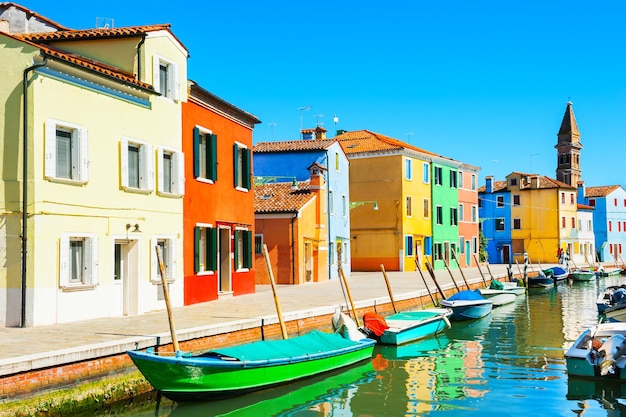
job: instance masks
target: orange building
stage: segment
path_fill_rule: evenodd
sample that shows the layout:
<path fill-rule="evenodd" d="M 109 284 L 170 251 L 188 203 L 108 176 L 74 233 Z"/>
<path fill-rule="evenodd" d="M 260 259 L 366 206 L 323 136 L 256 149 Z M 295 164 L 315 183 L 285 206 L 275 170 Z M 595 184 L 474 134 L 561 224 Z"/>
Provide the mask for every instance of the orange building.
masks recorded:
<path fill-rule="evenodd" d="M 223 100 L 190 81 L 189 86 L 189 100 L 182 105 L 183 135 L 183 151 L 187 156 L 185 166 L 186 187 L 183 210 L 184 277 L 184 304 L 187 305 L 216 299 L 221 296 L 238 295 L 255 292 L 255 273 L 253 261 L 253 249 L 254 195 L 252 181 L 252 134 L 254 125 L 261 122 L 256 117 Z"/>
<path fill-rule="evenodd" d="M 301 284 L 309 282 L 316 282 L 328 279 L 328 244 L 326 240 L 325 183 L 321 172 L 323 168 L 314 163 L 310 169 L 312 174 L 310 180 L 305 181 L 261 184 L 255 187 L 255 228 L 256 284 L 270 284 L 269 275 L 262 250 L 263 245 L 267 246 L 273 275 L 277 284 Z"/>

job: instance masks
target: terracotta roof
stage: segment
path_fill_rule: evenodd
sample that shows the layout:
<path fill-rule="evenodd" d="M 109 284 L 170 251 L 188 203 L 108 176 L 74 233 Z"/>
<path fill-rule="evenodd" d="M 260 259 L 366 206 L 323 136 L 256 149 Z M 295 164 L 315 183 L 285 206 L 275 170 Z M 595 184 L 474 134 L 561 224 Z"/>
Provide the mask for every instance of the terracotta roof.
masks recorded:
<path fill-rule="evenodd" d="M 258 153 L 285 152 L 288 151 L 318 151 L 327 149 L 337 141 L 330 139 L 323 139 L 321 140 L 299 140 L 275 142 L 260 142 L 253 146 L 253 152 Z"/>
<path fill-rule="evenodd" d="M 170 30 L 171 24 L 159 24 L 155 25 L 134 26 L 130 27 L 85 29 L 75 30 L 76 29 L 61 30 L 54 32 L 47 32 L 19 34 L 18 36 L 36 43 L 40 42 L 44 42 L 68 40 L 81 40 L 90 39 L 111 38 L 139 36 L 151 31 Z"/>
<path fill-rule="evenodd" d="M 595 210 L 595 207 L 583 204 L 577 204 L 577 209 L 580 210 Z"/>
<path fill-rule="evenodd" d="M 255 116 L 241 109 L 219 97 L 200 86 L 198 83 L 192 80 L 188 80 L 188 84 L 190 92 L 189 99 L 196 98 L 201 101 L 210 103 L 222 109 L 226 108 L 235 113 L 239 114 L 239 116 L 249 120 L 253 124 L 261 123 L 261 121 Z"/>
<path fill-rule="evenodd" d="M 590 197 L 606 197 L 621 186 L 617 185 L 611 185 L 609 186 L 605 186 L 585 187 L 585 197 L 589 198 Z"/>
<path fill-rule="evenodd" d="M 311 182 L 307 180 L 298 182 L 298 190 L 291 190 L 292 182 L 271 183 L 255 186 L 254 193 L 254 205 L 255 213 L 259 214 L 266 213 L 273 213 L 298 212 L 304 205 L 315 197 L 315 194 L 311 193 L 309 187 Z"/>
<path fill-rule="evenodd" d="M 112 66 L 77 55 L 68 53 L 48 46 L 40 45 L 36 45 L 44 53 L 55 58 L 60 59 L 75 65 L 119 80 L 147 90 L 154 91 L 153 86 L 152 85 L 138 80 L 135 75 L 121 70 Z"/>
<path fill-rule="evenodd" d="M 506 190 L 507 186 L 507 181 L 493 181 L 492 184 L 492 188 L 493 192 L 498 192 L 504 190 Z M 478 192 L 485 192 L 486 190 L 486 185 L 478 188 Z"/>
<path fill-rule="evenodd" d="M 390 150 L 410 149 L 425 154 L 435 156 L 441 156 L 434 153 L 416 147 L 396 139 L 367 130 L 357 130 L 343 133 L 335 137 L 340 143 L 346 154 L 352 154 L 370 152 L 376 152 Z"/>

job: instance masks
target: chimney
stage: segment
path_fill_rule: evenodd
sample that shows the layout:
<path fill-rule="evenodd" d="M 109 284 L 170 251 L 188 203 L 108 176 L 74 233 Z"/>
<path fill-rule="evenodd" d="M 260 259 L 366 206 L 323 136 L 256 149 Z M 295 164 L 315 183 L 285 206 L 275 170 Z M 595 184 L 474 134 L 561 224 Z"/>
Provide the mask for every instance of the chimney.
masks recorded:
<path fill-rule="evenodd" d="M 488 176 L 484 179 L 486 180 L 485 192 L 490 194 L 493 193 L 493 176 Z"/>
<path fill-rule="evenodd" d="M 539 177 L 536 175 L 534 175 L 530 177 L 530 188 L 533 189 L 538 189 L 539 187 Z"/>
<path fill-rule="evenodd" d="M 577 186 L 577 203 L 580 204 L 586 204 L 585 195 L 586 197 L 586 190 L 584 181 L 578 181 Z"/>
<path fill-rule="evenodd" d="M 311 140 L 315 139 L 315 130 L 313 129 L 302 129 L 302 132 L 301 130 L 303 140 Z"/>
<path fill-rule="evenodd" d="M 323 174 L 323 170 L 324 168 L 319 165 L 315 163 L 309 167 L 310 173 L 310 184 L 309 188 L 311 193 L 315 194 L 316 198 L 316 224 L 322 224 L 322 216 L 326 209 L 325 204 L 326 200 L 325 195 L 325 182 Z"/>
<path fill-rule="evenodd" d="M 318 140 L 322 140 L 326 139 L 326 134 L 327 130 L 320 126 L 317 126 L 315 130 L 315 139 Z"/>

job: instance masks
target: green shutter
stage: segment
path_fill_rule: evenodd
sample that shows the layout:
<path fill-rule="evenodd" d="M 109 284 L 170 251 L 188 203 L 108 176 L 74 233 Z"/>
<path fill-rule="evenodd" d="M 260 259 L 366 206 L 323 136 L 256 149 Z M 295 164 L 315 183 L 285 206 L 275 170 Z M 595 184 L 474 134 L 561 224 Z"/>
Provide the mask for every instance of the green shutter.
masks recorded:
<path fill-rule="evenodd" d="M 207 266 L 206 270 L 213 271 L 217 271 L 217 252 L 218 248 L 217 241 L 217 228 L 208 228 L 207 231 L 209 241 L 207 245 Z"/>
<path fill-rule="evenodd" d="M 244 231 L 243 252 L 243 264 L 244 268 L 252 268 L 252 231 Z"/>
<path fill-rule="evenodd" d="M 193 130 L 193 161 L 194 177 L 196 178 L 200 176 L 200 133 L 199 128 L 195 127 Z"/>
<path fill-rule="evenodd" d="M 241 239 L 241 231 L 239 230 L 235 230 L 234 233 L 234 243 L 235 241 L 234 248 L 234 266 L 235 270 L 237 270 L 239 265 L 239 260 L 240 256 L 239 249 L 239 239 Z"/>
<path fill-rule="evenodd" d="M 243 149 L 242 168 L 242 183 L 243 187 L 247 189 L 251 189 L 251 150 L 247 148 Z"/>
<path fill-rule="evenodd" d="M 217 135 L 213 134 L 208 136 L 209 144 L 208 142 L 207 169 L 207 174 L 209 175 L 209 179 L 216 181 L 217 179 Z"/>
<path fill-rule="evenodd" d="M 238 180 L 239 168 L 238 158 L 239 146 L 236 144 L 234 144 L 233 149 L 233 164 L 234 182 L 234 186 L 237 187 L 239 186 Z"/>
<path fill-rule="evenodd" d="M 196 226 L 195 228 L 194 226 L 194 272 L 196 273 L 200 272 L 200 254 L 199 252 L 200 244 L 201 228 Z"/>

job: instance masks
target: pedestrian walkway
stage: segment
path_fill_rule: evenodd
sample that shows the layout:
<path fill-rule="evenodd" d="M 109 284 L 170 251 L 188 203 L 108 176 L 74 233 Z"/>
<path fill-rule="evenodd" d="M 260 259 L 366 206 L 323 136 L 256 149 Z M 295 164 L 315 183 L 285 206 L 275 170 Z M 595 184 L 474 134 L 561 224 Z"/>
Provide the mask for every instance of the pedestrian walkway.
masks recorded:
<path fill-rule="evenodd" d="M 165 308 L 160 311 L 151 312 L 138 316 L 97 319 L 79 322 L 27 328 L 0 328 L 0 377 L 30 370 L 122 353 L 128 350 L 153 345 L 159 336 L 163 345 L 170 342 L 169 324 Z M 173 315 L 179 341 L 225 333 L 278 322 L 271 286 L 256 286 L 256 293 L 222 299 L 173 309 Z M 277 293 L 285 321 L 330 314 L 340 307 L 346 308 L 346 301 L 340 280 L 334 279 L 329 281 L 295 286 L 278 286 Z M 389 296 L 382 272 L 353 272 L 347 279 L 352 298 L 357 308 L 361 308 L 389 302 Z M 427 291 L 421 276 L 417 271 L 409 272 L 387 272 L 394 299 L 398 301 L 427 295 Z M 480 268 L 463 268 L 463 275 L 470 284 L 482 283 L 482 276 L 489 280 L 489 273 L 484 265 Z M 443 289 L 455 288 L 448 270 L 436 271 L 437 280 Z M 498 279 L 506 279 L 507 265 L 489 265 L 489 270 Z M 451 270 L 456 282 L 460 287 L 465 283 L 460 270 Z M 423 273 L 432 293 L 438 291 L 428 273 Z"/>

